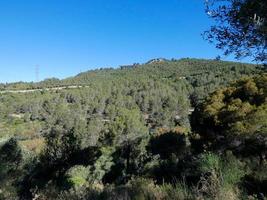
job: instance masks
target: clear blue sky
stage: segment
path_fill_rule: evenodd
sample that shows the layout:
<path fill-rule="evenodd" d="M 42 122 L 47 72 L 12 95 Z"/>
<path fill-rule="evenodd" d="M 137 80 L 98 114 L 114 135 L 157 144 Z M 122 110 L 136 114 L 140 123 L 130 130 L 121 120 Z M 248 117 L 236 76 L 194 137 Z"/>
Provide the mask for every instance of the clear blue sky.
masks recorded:
<path fill-rule="evenodd" d="M 150 59 L 159 57 L 172 58 L 192 57 L 199 58 L 215 58 L 220 52 L 201 38 L 201 33 L 209 27 L 211 22 L 205 14 L 203 0 L 86 0 L 1 0 L 0 5 L 0 82 L 31 81 L 35 81 L 35 64 L 39 65 L 39 78 L 55 77 L 62 78 L 75 75 L 79 72 L 101 67 L 110 67 L 137 62 L 145 62 Z"/>

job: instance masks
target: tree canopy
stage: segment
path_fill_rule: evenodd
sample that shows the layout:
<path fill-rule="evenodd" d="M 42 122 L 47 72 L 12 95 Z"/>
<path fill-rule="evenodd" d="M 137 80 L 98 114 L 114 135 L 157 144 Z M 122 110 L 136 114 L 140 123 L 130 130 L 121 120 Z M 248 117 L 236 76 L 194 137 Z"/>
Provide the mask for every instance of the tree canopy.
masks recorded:
<path fill-rule="evenodd" d="M 211 42 L 215 43 L 217 48 L 222 49 L 226 55 L 233 54 L 238 58 L 246 57 L 251 55 L 257 61 L 263 62 L 267 62 L 267 4 L 266 0 L 206 0 L 206 11 L 210 18 L 215 20 L 216 24 L 212 26 L 210 30 L 204 33 L 205 38 Z"/>
<path fill-rule="evenodd" d="M 244 78 L 236 82 L 229 87 L 217 90 L 209 97 L 196 110 L 194 114 L 194 120 L 196 131 L 206 140 L 212 141 L 211 146 L 216 149 L 233 149 L 238 153 L 243 153 L 247 155 L 259 155 L 262 159 L 266 152 L 267 130 L 267 74 L 262 74 L 262 75 L 249 78 Z M 248 149 L 253 147 L 253 151 Z"/>

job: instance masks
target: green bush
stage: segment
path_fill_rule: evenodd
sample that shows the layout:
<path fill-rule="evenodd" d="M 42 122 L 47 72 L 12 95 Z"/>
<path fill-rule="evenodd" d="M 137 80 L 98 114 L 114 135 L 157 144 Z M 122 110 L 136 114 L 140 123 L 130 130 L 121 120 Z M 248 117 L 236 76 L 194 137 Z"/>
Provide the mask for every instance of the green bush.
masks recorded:
<path fill-rule="evenodd" d="M 224 184 L 225 185 L 236 185 L 241 182 L 241 180 L 246 174 L 246 172 L 244 164 L 235 157 L 231 152 L 227 152 L 227 154 L 223 160 L 221 161 L 222 163 L 222 167 L 221 172 Z"/>
<path fill-rule="evenodd" d="M 90 172 L 90 168 L 89 167 L 85 167 L 80 165 L 78 165 L 71 168 L 66 172 L 67 182 L 69 186 L 76 188 L 86 185 L 88 183 L 87 180 Z"/>
<path fill-rule="evenodd" d="M 200 172 L 205 173 L 214 171 L 218 171 L 220 168 L 220 157 L 216 154 L 209 152 L 207 153 L 205 153 L 200 156 L 199 163 L 199 168 Z"/>

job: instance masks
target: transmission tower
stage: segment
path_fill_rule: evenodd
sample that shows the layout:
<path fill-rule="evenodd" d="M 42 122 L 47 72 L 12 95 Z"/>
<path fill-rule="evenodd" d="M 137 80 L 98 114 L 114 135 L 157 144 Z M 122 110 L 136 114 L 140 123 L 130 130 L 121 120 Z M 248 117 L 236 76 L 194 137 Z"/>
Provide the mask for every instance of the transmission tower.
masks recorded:
<path fill-rule="evenodd" d="M 35 79 L 36 77 L 36 82 L 39 82 L 39 66 L 38 63 L 35 67 L 35 77 L 36 75 Z"/>

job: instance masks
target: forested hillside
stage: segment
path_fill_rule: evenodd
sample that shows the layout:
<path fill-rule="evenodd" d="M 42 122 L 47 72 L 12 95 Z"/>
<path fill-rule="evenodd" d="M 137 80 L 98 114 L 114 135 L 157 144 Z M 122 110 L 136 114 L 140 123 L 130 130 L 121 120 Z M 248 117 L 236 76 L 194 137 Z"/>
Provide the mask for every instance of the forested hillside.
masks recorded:
<path fill-rule="evenodd" d="M 102 69 L 85 72 L 64 80 L 48 79 L 38 83 L 16 83 L 0 85 L 1 91 L 54 88 L 65 86 L 65 89 L 49 91 L 45 90 L 26 93 L 0 93 L 0 199 L 124 199 L 128 198 L 135 199 L 195 199 L 199 198 L 220 199 L 225 196 L 229 199 L 237 199 L 241 196 L 255 198 L 266 195 L 266 117 L 267 81 L 263 66 L 257 65 L 211 60 L 182 59 L 180 60 L 153 60 L 145 64 L 136 64 L 115 69 Z M 251 190 L 248 184 L 256 185 Z"/>

